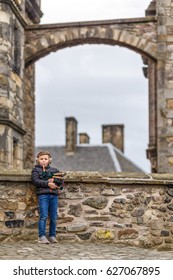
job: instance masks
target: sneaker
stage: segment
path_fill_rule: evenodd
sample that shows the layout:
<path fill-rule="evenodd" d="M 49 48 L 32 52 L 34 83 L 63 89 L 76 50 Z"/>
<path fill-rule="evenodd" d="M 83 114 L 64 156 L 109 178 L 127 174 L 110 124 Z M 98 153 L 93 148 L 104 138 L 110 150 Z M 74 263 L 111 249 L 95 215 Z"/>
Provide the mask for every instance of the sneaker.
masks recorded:
<path fill-rule="evenodd" d="M 38 243 L 47 244 L 49 244 L 50 243 L 48 239 L 47 240 L 46 236 L 43 236 L 38 239 Z"/>
<path fill-rule="evenodd" d="M 58 242 L 56 238 L 57 237 L 51 236 L 53 237 L 49 237 L 49 241 L 52 243 L 58 243 Z"/>

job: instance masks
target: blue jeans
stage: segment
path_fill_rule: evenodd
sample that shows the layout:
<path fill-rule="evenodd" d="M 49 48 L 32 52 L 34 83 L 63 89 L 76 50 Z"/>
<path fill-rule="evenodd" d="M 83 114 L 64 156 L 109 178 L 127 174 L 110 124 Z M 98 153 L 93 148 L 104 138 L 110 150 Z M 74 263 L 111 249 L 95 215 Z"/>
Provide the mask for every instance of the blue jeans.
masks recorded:
<path fill-rule="evenodd" d="M 40 215 L 38 225 L 39 237 L 46 236 L 46 224 L 48 216 L 49 216 L 50 220 L 49 229 L 49 237 L 56 236 L 56 225 L 57 217 L 58 201 L 58 197 L 57 195 L 47 194 L 41 194 L 43 195 L 39 195 L 38 199 L 39 205 L 39 211 Z"/>

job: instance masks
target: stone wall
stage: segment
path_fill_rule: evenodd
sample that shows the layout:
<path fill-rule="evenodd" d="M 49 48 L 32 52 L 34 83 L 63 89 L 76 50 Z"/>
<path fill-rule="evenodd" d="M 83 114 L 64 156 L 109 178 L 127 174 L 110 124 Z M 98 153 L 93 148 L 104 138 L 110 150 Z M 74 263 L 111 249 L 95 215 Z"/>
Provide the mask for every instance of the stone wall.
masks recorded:
<path fill-rule="evenodd" d="M 25 73 L 24 94 L 24 125 L 25 129 L 27 132 L 24 136 L 24 163 L 23 169 L 27 169 L 32 167 L 34 163 L 35 147 L 35 65 L 34 64 L 25 69 Z"/>
<path fill-rule="evenodd" d="M 173 188 L 170 187 L 173 182 L 173 175 L 166 174 L 122 173 L 74 172 L 68 172 L 66 178 L 65 190 L 59 197 L 59 216 L 57 226 L 57 237 L 60 242 L 107 242 L 115 244 L 120 244 L 167 250 L 173 249 Z M 20 173 L 14 170 L 0 170 L 0 242 L 24 240 L 37 241 L 37 223 L 39 214 L 37 204 L 37 198 L 35 194 L 35 187 L 31 184 L 30 177 L 30 170 L 23 170 Z"/>
<path fill-rule="evenodd" d="M 16 16 L 17 10 L 17 6 L 13 6 L 15 1 L 0 1 L 0 75 L 0 140 L 0 165 L 6 168 L 23 168 L 23 136 L 25 133 L 23 119 L 23 89 L 24 55 L 24 24 L 22 16 L 18 17 Z"/>
<path fill-rule="evenodd" d="M 166 172 L 171 173 L 173 164 L 173 155 L 172 151 L 173 143 L 173 10 L 172 8 L 173 4 L 173 0 L 157 0 L 157 16 L 158 20 L 157 33 L 157 51 L 158 55 L 157 64 L 157 131 L 158 139 L 157 143 L 158 151 L 158 170 L 161 170 L 161 172 Z"/>

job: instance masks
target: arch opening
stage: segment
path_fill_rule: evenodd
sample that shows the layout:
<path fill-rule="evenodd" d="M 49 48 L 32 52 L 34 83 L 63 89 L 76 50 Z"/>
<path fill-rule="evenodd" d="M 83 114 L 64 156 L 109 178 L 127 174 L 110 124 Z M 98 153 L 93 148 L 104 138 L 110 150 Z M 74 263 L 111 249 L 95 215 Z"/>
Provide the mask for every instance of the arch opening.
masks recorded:
<path fill-rule="evenodd" d="M 36 146 L 49 146 L 63 145 L 65 142 L 65 126 L 64 119 L 68 116 L 74 116 L 79 122 L 78 128 L 79 132 L 83 130 L 89 134 L 91 138 L 91 144 L 101 144 L 101 125 L 107 124 L 124 123 L 125 127 L 125 155 L 132 161 L 139 166 L 145 171 L 150 171 L 149 162 L 146 158 L 146 150 L 148 142 L 148 82 L 144 77 L 142 71 L 142 60 L 140 56 L 128 49 L 122 48 L 118 46 L 84 45 L 69 49 L 64 49 L 41 60 L 36 65 Z M 44 127 L 49 127 L 48 136 L 54 130 L 54 136 L 44 141 Z M 136 70 L 132 65 L 136 64 Z M 52 115 L 54 111 L 56 115 Z M 90 117 L 88 120 L 88 112 Z M 51 69 L 51 74 L 48 70 Z M 118 57 L 124 58 L 123 60 Z"/>

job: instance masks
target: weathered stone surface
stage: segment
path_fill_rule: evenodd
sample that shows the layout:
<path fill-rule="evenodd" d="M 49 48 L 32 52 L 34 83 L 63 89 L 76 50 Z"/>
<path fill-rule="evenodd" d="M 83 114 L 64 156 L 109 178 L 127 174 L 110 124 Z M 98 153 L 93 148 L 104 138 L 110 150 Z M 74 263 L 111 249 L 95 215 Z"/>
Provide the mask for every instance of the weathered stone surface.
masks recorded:
<path fill-rule="evenodd" d="M 58 226 L 56 229 L 56 232 L 59 233 L 66 233 L 67 232 L 67 228 L 65 226 L 63 227 Z"/>
<path fill-rule="evenodd" d="M 59 209 L 57 224 L 57 238 L 61 241 L 67 241 L 72 242 L 76 241 L 85 242 L 111 242 L 115 244 L 119 244 L 135 246 L 142 246 L 148 248 L 158 248 L 164 244 L 168 244 L 170 247 L 173 246 L 173 222 L 172 213 L 167 206 L 172 204 L 172 197 L 167 191 L 167 186 L 164 179 L 162 185 L 158 177 L 158 186 L 152 184 L 147 186 L 141 181 L 139 185 L 134 186 L 129 185 L 127 189 L 127 182 L 124 182 L 127 192 L 121 191 L 125 188 L 119 188 L 120 193 L 118 197 L 114 197 L 110 194 L 102 197 L 100 193 L 103 189 L 103 181 L 100 186 L 100 176 L 93 186 L 90 182 L 74 183 L 74 179 L 68 181 L 68 185 L 74 187 L 76 183 L 79 191 L 74 194 L 80 194 L 82 185 L 82 192 L 83 196 L 74 201 L 68 198 L 72 192 L 65 189 L 63 198 L 59 197 L 59 203 L 61 206 Z M 39 216 L 38 209 L 38 201 L 33 200 L 26 196 L 27 192 L 31 197 L 35 195 L 35 190 L 29 180 L 31 178 L 26 176 L 27 172 L 18 176 L 16 172 L 12 172 L 13 176 L 9 178 L 2 175 L 0 181 L 1 187 L 0 191 L 1 201 L 6 202 L 1 204 L 0 217 L 0 226 L 1 232 L 0 237 L 0 241 L 6 242 L 9 238 L 16 241 L 23 240 L 37 240 L 38 231 L 37 226 Z M 97 209 L 85 203 L 90 198 L 94 198 L 94 206 L 98 198 L 98 202 L 103 203 L 102 198 L 106 199 L 105 208 L 99 207 Z M 106 239 L 106 233 L 112 232 L 111 237 Z M 88 188 L 90 192 L 83 192 L 84 187 Z M 13 209 L 15 203 L 16 209 L 10 210 L 12 204 Z M 6 234 L 7 229 L 11 231 Z M 80 217 L 77 215 L 79 210 Z M 134 199 L 134 205 L 131 203 Z M 33 233 L 34 236 L 29 236 Z"/>
<path fill-rule="evenodd" d="M 98 215 L 98 211 L 94 210 L 85 210 L 85 213 L 88 214 L 94 215 Z"/>
<path fill-rule="evenodd" d="M 163 229 L 163 225 L 164 225 L 163 219 L 153 219 L 151 222 L 151 229 L 154 230 L 162 230 Z"/>
<path fill-rule="evenodd" d="M 5 225 L 10 228 L 19 227 L 23 227 L 24 223 L 24 220 L 7 220 L 9 221 L 5 221 Z"/>
<path fill-rule="evenodd" d="M 152 240 L 147 238 L 148 237 L 142 236 L 139 238 L 139 246 L 146 248 L 152 248 L 153 244 L 152 246 Z"/>
<path fill-rule="evenodd" d="M 169 231 L 165 230 L 162 230 L 160 233 L 160 236 L 169 236 L 170 232 L 169 234 Z"/>
<path fill-rule="evenodd" d="M 101 193 L 101 195 L 108 196 L 114 196 L 115 194 L 113 190 L 111 189 L 104 189 Z"/>
<path fill-rule="evenodd" d="M 0 230 L 0 241 L 4 241 L 7 237 L 7 241 L 8 239 L 12 234 L 12 230 L 10 229 L 3 229 L 5 230 Z"/>
<path fill-rule="evenodd" d="M 90 232 L 86 232 L 88 233 L 81 234 L 77 234 L 77 235 L 81 240 L 86 241 L 84 240 L 89 240 L 91 236 L 92 233 Z"/>
<path fill-rule="evenodd" d="M 167 204 L 167 208 L 171 211 L 173 211 L 173 203 L 172 203 L 168 205 Z"/>
<path fill-rule="evenodd" d="M 113 202 L 110 208 L 112 212 L 122 209 L 123 209 L 123 205 L 122 205 L 118 203 Z"/>
<path fill-rule="evenodd" d="M 132 211 L 134 208 L 134 206 L 130 204 L 126 206 L 126 210 L 128 211 Z"/>
<path fill-rule="evenodd" d="M 38 222 L 36 221 L 26 221 L 25 224 L 26 229 L 27 228 L 32 228 L 30 229 L 37 228 L 38 228 Z"/>
<path fill-rule="evenodd" d="M 29 219 L 30 218 L 34 216 L 34 212 L 30 210 L 29 209 L 26 213 L 26 215 Z"/>
<path fill-rule="evenodd" d="M 168 221 L 173 222 L 173 216 L 170 216 L 168 220 Z"/>
<path fill-rule="evenodd" d="M 72 217 L 59 217 L 58 220 L 60 224 L 62 223 L 66 223 L 71 222 L 75 219 Z"/>
<path fill-rule="evenodd" d="M 144 218 L 142 217 L 137 217 L 136 219 L 136 223 L 140 225 L 143 224 L 144 224 Z"/>
<path fill-rule="evenodd" d="M 1 212 L 0 215 L 0 222 L 3 222 L 5 217 L 3 216 L 5 216 L 4 213 Z"/>
<path fill-rule="evenodd" d="M 5 212 L 6 216 L 10 219 L 13 219 L 15 214 L 15 212 L 11 211 L 7 211 Z"/>
<path fill-rule="evenodd" d="M 169 188 L 167 191 L 168 195 L 172 197 L 173 197 L 173 188 Z"/>
<path fill-rule="evenodd" d="M 27 206 L 26 203 L 22 202 L 19 202 L 18 205 L 18 209 L 21 210 L 25 210 Z"/>
<path fill-rule="evenodd" d="M 88 228 L 88 224 L 83 224 L 79 223 L 77 224 L 69 225 L 67 228 L 68 232 L 78 232 L 86 230 Z"/>
<path fill-rule="evenodd" d="M 116 228 L 123 228 L 124 226 L 123 225 L 118 223 L 114 223 L 113 227 L 114 226 Z"/>
<path fill-rule="evenodd" d="M 122 198 L 118 198 L 114 199 L 115 200 L 112 202 L 117 203 L 125 204 L 126 203 L 126 199 Z"/>
<path fill-rule="evenodd" d="M 80 217 L 82 213 L 82 208 L 81 204 L 72 204 L 70 205 L 69 206 L 70 211 L 69 209 L 68 213 L 70 215 L 72 215 L 76 217 Z"/>
<path fill-rule="evenodd" d="M 145 211 L 144 210 L 142 207 L 140 208 L 138 208 L 134 209 L 134 210 L 131 215 L 134 217 L 139 217 L 143 215 Z"/>
<path fill-rule="evenodd" d="M 112 219 L 108 216 L 92 216 L 84 218 L 89 221 L 109 221 Z"/>
<path fill-rule="evenodd" d="M 90 224 L 91 228 L 92 226 L 95 227 L 103 227 L 104 225 L 104 223 L 100 222 L 91 222 Z"/>
<path fill-rule="evenodd" d="M 166 196 L 165 201 L 164 199 L 164 203 L 170 203 L 172 199 L 171 197 Z"/>
<path fill-rule="evenodd" d="M 113 240 L 115 236 L 113 231 L 109 230 L 101 229 L 97 231 L 96 231 L 95 235 L 96 239 L 101 240 L 107 240 L 105 241 L 109 240 Z"/>
<path fill-rule="evenodd" d="M 59 200 L 58 205 L 59 208 L 63 208 L 67 206 L 67 202 L 64 200 Z"/>
<path fill-rule="evenodd" d="M 161 212 L 166 212 L 167 209 L 166 206 L 162 205 L 158 208 Z"/>
<path fill-rule="evenodd" d="M 104 209 L 106 206 L 108 202 L 108 199 L 104 197 L 98 197 L 96 198 L 92 197 L 94 198 L 89 198 L 83 202 L 83 205 L 89 205 L 91 207 L 98 209 Z"/>
<path fill-rule="evenodd" d="M 131 229 L 125 229 L 118 231 L 118 239 L 133 239 L 137 238 L 139 234 L 137 230 Z"/>
<path fill-rule="evenodd" d="M 68 189 L 69 192 L 79 192 L 79 187 L 77 186 L 69 186 Z"/>
<path fill-rule="evenodd" d="M 0 207 L 6 210 L 13 210 L 11 211 L 17 210 L 18 207 L 17 202 L 18 201 L 14 200 L 8 199 L 10 200 L 0 200 Z"/>
<path fill-rule="evenodd" d="M 72 235 L 64 234 L 65 235 L 59 234 L 58 237 L 58 241 L 62 241 L 63 243 L 63 241 L 74 242 L 77 240 L 77 236 L 76 235 Z"/>

